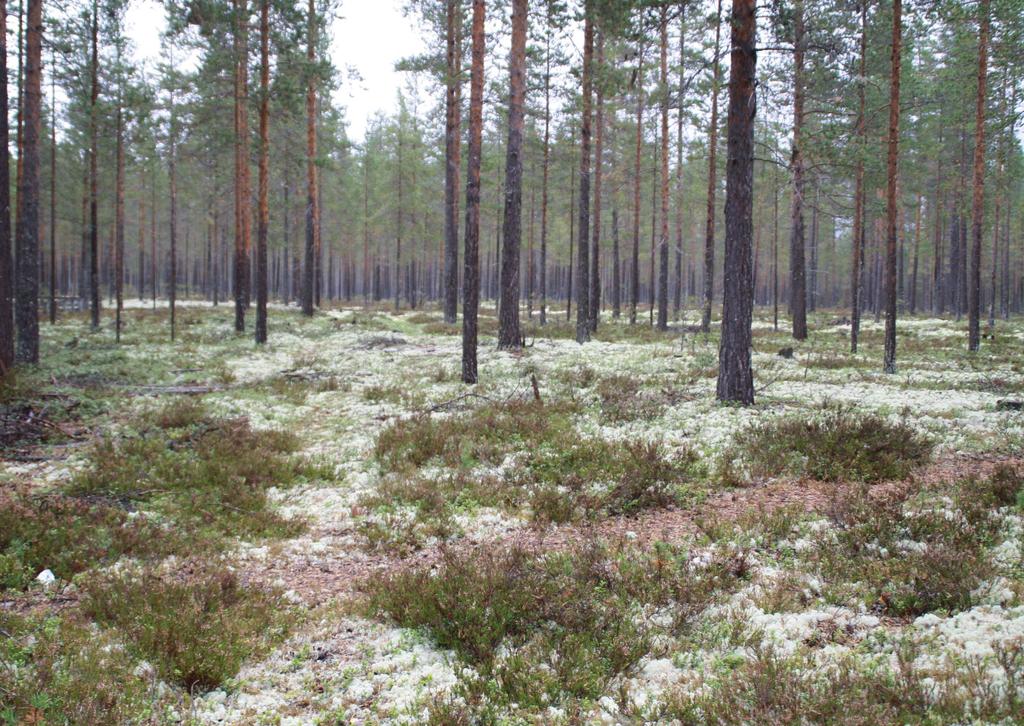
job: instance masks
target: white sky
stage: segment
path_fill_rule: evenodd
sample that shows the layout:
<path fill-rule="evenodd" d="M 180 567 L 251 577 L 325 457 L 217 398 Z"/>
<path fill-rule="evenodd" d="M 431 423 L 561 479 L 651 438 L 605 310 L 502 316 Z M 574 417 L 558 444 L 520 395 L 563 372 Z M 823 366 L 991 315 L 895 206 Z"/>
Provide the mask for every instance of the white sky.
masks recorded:
<path fill-rule="evenodd" d="M 402 58 L 424 52 L 425 46 L 412 17 L 403 17 L 401 10 L 402 0 L 343 0 L 337 17 L 331 24 L 331 59 L 335 67 L 341 71 L 343 80 L 335 101 L 346 108 L 350 139 L 358 142 L 363 139 L 368 119 L 379 111 L 395 111 L 396 90 L 403 86 L 405 74 L 395 72 L 393 65 Z M 160 55 L 160 34 L 166 26 L 163 9 L 155 0 L 135 0 L 129 7 L 126 17 L 127 33 L 134 43 L 137 59 L 154 61 Z M 346 71 L 352 67 L 363 79 L 352 81 Z"/>

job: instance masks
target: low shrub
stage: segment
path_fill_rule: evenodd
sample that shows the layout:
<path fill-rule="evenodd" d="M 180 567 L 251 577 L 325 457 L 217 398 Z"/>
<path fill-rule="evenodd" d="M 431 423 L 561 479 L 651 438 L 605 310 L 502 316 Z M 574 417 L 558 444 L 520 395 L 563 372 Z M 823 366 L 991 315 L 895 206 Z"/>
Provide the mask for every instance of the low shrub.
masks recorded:
<path fill-rule="evenodd" d="M 205 690 L 217 687 L 236 673 L 244 660 L 266 652 L 286 635 L 295 617 L 281 594 L 242 584 L 235 573 L 216 561 L 191 561 L 180 572 L 164 574 L 151 569 L 101 574 L 83 583 L 81 604 L 83 612 L 101 624 L 117 629 L 127 640 L 130 650 L 153 665 L 161 677 L 190 690 Z"/>
<path fill-rule="evenodd" d="M 928 461 L 934 445 L 905 421 L 893 422 L 886 418 L 872 413 L 861 413 L 846 405 L 829 404 L 810 417 L 787 416 L 755 424 L 737 433 L 726 458 L 744 463 L 755 478 L 781 475 L 804 476 L 824 481 L 872 482 L 904 478 L 916 467 Z"/>
<path fill-rule="evenodd" d="M 152 688 L 153 684 L 141 671 L 137 672 L 135 662 L 110 633 L 99 632 L 72 617 L 24 617 L 0 610 L 0 698 L 0 724 L 137 724 L 162 722 L 157 713 L 159 698 Z"/>
<path fill-rule="evenodd" d="M 686 552 L 665 544 L 652 551 L 587 542 L 564 551 L 542 553 L 517 546 L 494 545 L 463 552 L 446 551 L 439 570 L 417 565 L 388 574 L 370 583 L 370 611 L 386 615 L 402 627 L 424 628 L 439 646 L 453 650 L 480 674 L 463 681 L 457 694 L 478 714 L 499 703 L 536 710 L 561 701 L 598 698 L 615 676 L 627 670 L 652 649 L 654 635 L 659 628 L 682 629 L 721 592 L 731 590 L 742 576 L 732 557 L 724 557 L 702 569 L 691 569 Z M 669 624 L 655 624 L 641 615 L 647 609 L 666 607 L 674 616 Z M 435 703 L 435 720 L 445 712 L 455 713 L 450 702 Z"/>
<path fill-rule="evenodd" d="M 31 495 L 25 492 L 0 492 L 0 588 L 24 589 L 42 569 L 50 569 L 58 578 L 67 579 L 89 568 L 114 561 L 122 555 L 142 557 L 176 551 L 182 543 L 170 532 L 143 517 L 130 515 L 124 509 L 106 504 L 68 497 L 57 493 Z"/>
<path fill-rule="evenodd" d="M 877 610 L 894 616 L 911 617 L 934 611 L 956 611 L 972 606 L 972 592 L 995 572 L 987 550 L 999 528 L 999 520 L 992 516 L 992 510 L 1013 500 L 1021 489 L 1022 479 L 1011 470 L 1004 468 L 985 480 L 968 479 L 941 488 L 874 494 L 862 486 L 836 496 L 830 511 L 833 529 L 819 535 L 814 562 L 827 586 L 826 596 L 840 602 L 858 599 Z"/>
<path fill-rule="evenodd" d="M 303 478 L 323 475 L 324 468 L 295 456 L 299 443 L 293 434 L 275 431 L 255 431 L 245 419 L 216 419 L 173 408 L 160 419 L 171 426 L 133 438 L 105 439 L 96 445 L 84 470 L 75 476 L 67 489 L 70 494 L 118 502 L 127 507 L 139 501 L 179 524 L 201 534 L 242 536 L 252 538 L 293 536 L 303 528 L 300 521 L 285 519 L 272 510 L 267 499 L 267 488 L 288 486 Z"/>

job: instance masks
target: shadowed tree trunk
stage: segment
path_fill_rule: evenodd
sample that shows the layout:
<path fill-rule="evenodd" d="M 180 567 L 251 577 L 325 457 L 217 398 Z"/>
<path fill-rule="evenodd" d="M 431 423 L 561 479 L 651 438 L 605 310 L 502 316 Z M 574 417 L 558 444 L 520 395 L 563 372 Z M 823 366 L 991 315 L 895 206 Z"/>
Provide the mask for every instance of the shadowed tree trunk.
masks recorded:
<path fill-rule="evenodd" d="M 522 231 L 522 181 L 523 165 L 522 152 L 524 121 L 524 105 L 526 85 L 526 45 L 528 4 L 527 0 L 512 0 L 512 32 L 509 62 L 509 89 L 508 138 L 505 170 L 503 236 L 501 255 L 501 280 L 498 343 L 498 349 L 516 349 L 522 346 L 519 316 L 520 275 L 520 255 Z"/>
<path fill-rule="evenodd" d="M 39 283 L 39 143 L 41 127 L 41 80 L 42 0 L 29 0 L 26 19 L 24 100 L 22 146 L 19 158 L 22 167 L 17 198 L 19 208 L 15 250 L 16 269 L 15 280 L 15 324 L 17 332 L 16 360 L 23 363 L 39 363 L 39 336 L 38 313 Z"/>
<path fill-rule="evenodd" d="M 539 268 L 540 306 L 539 314 L 541 326 L 545 325 L 547 321 L 547 240 L 548 224 L 550 145 L 550 117 L 551 55 L 551 2 L 545 4 L 545 65 L 544 88 L 544 121 L 543 144 L 541 221 L 540 258 Z"/>
<path fill-rule="evenodd" d="M 98 104 L 99 87 L 98 66 L 98 2 L 94 0 L 91 15 L 90 109 L 89 194 L 89 274 L 91 325 L 93 329 L 98 329 L 100 322 L 100 307 L 101 303 L 99 269 L 98 208 Z"/>
<path fill-rule="evenodd" d="M 717 400 L 748 405 L 753 403 L 754 395 L 751 361 L 751 334 L 753 295 L 752 254 L 753 220 L 754 121 L 756 112 L 756 31 L 755 0 L 733 0 L 731 30 L 732 37 L 731 50 L 728 119 L 725 222 L 726 226 L 723 289 L 723 308 L 717 388 Z"/>
<path fill-rule="evenodd" d="M 242 332 L 245 328 L 245 313 L 249 299 L 249 273 L 248 256 L 249 252 L 248 221 L 250 213 L 247 178 L 248 170 L 248 152 L 247 75 L 248 59 L 247 42 L 248 0 L 233 0 L 235 16 L 234 40 L 234 109 L 235 139 L 235 236 L 233 290 L 235 306 L 235 331 Z"/>
<path fill-rule="evenodd" d="M 668 52 L 668 16 L 667 7 L 663 6 L 661 10 L 660 27 L 660 53 L 661 119 L 660 160 L 661 192 L 660 197 L 661 211 L 658 258 L 657 329 L 667 330 L 668 314 L 668 303 L 669 251 L 668 246 L 669 224 L 669 176 L 668 109 L 669 103 L 667 50 Z"/>
<path fill-rule="evenodd" d="M 258 173 L 258 216 L 256 258 L 256 293 L 257 303 L 255 333 L 255 342 L 260 345 L 267 342 L 267 248 L 269 221 L 268 193 L 269 189 L 269 77 L 270 73 L 269 58 L 269 0 L 260 0 L 260 58 L 259 154 Z"/>
<path fill-rule="evenodd" d="M 56 324 L 57 314 L 57 277 L 56 226 L 57 222 L 56 213 L 56 105 L 56 74 L 51 71 L 51 107 L 50 116 L 51 120 L 50 157 L 50 218 L 49 301 L 49 320 L 51 325 Z M 51 51 L 52 68 L 56 69 L 55 58 L 55 53 Z"/>
<path fill-rule="evenodd" d="M 316 47 L 316 20 L 314 0 L 309 0 L 307 12 L 307 52 L 308 74 L 306 94 L 306 147 L 307 189 L 306 222 L 302 296 L 302 313 L 307 316 L 312 316 L 314 311 L 317 264 L 319 211 L 318 205 L 316 155 L 317 151 L 316 124 L 316 76 L 314 67 Z"/>
<path fill-rule="evenodd" d="M 720 77 L 720 47 L 722 0 L 718 0 L 716 15 L 712 91 L 712 105 L 709 132 L 708 178 L 705 232 L 703 303 L 701 331 L 707 334 L 710 328 L 714 288 L 715 207 L 718 119 L 718 96 Z"/>
<path fill-rule="evenodd" d="M 980 345 L 981 269 L 984 210 L 985 112 L 990 0 L 980 0 L 978 11 L 979 15 L 979 40 L 976 107 L 975 142 L 973 165 L 972 239 L 969 295 L 969 334 L 968 349 L 973 352 L 978 350 Z"/>
<path fill-rule="evenodd" d="M 594 333 L 598 327 L 601 299 L 600 260 L 600 241 L 602 230 L 601 222 L 604 119 L 604 94 L 602 84 L 598 83 L 596 93 L 596 141 L 595 139 L 592 239 L 590 266 L 589 313 L 589 330 Z M 604 62 L 604 35 L 599 32 L 597 42 L 597 67 L 602 69 Z"/>
<path fill-rule="evenodd" d="M 10 156 L 9 150 L 8 91 L 7 62 L 8 48 L 6 26 L 6 0 L 0 0 L 0 376 L 5 375 L 14 363 L 14 336 L 12 303 L 13 289 L 13 265 L 10 214 L 10 174 L 9 170 Z"/>
<path fill-rule="evenodd" d="M 460 105 L 461 87 L 461 5 L 459 0 L 446 0 L 446 68 L 445 175 L 444 304 L 444 321 L 453 324 L 457 317 L 458 293 L 458 191 L 460 184 L 461 142 L 461 109 Z M 542 322 L 544 315 L 542 306 Z"/>
<path fill-rule="evenodd" d="M 885 272 L 885 301 L 886 315 L 885 332 L 884 373 L 896 373 L 897 268 L 898 156 L 900 110 L 900 69 L 902 26 L 901 16 L 902 0 L 894 0 L 891 57 L 891 79 L 888 132 L 887 177 L 887 238 Z"/>
<path fill-rule="evenodd" d="M 581 128 L 579 206 L 578 212 L 579 228 L 579 237 L 576 286 L 577 306 L 576 341 L 581 344 L 590 340 L 589 313 L 589 251 L 588 247 L 590 214 L 590 178 L 592 91 L 592 69 L 594 37 L 592 0 L 584 0 L 584 42 L 582 80 L 582 113 Z"/>
<path fill-rule="evenodd" d="M 629 324 L 636 324 L 639 295 L 639 263 L 640 217 L 641 212 L 640 201 L 641 166 L 643 141 L 643 57 L 644 51 L 642 40 L 637 55 L 637 67 L 634 84 L 636 91 L 636 126 L 635 151 L 633 177 L 633 240 L 630 269 L 630 303 Z"/>
<path fill-rule="evenodd" d="M 792 318 L 792 335 L 795 340 L 807 339 L 807 324 L 806 320 L 807 304 L 805 249 L 805 232 L 803 206 L 804 198 L 804 162 L 802 152 L 802 137 L 804 121 L 804 69 L 805 41 L 803 0 L 796 0 L 794 4 L 794 80 L 793 133 L 791 167 L 793 186 L 791 216 L 790 274 L 790 306 Z"/>
<path fill-rule="evenodd" d="M 477 360 L 477 328 L 480 288 L 479 263 L 480 201 L 480 175 L 482 140 L 482 117 L 485 40 L 485 13 L 484 0 L 473 0 L 471 80 L 465 224 L 464 245 L 462 356 L 462 382 L 474 384 L 478 381 Z"/>
<path fill-rule="evenodd" d="M 861 25 L 858 93 L 858 113 L 855 134 L 857 138 L 856 153 L 853 234 L 853 247 L 851 269 L 851 353 L 857 353 L 860 322 L 865 247 L 864 212 L 865 202 L 864 179 L 864 164 L 866 129 L 866 88 L 867 22 L 867 8 L 868 0 L 860 0 L 860 17 Z"/>
<path fill-rule="evenodd" d="M 169 103 L 170 109 L 168 148 L 169 178 L 169 228 L 170 238 L 169 242 L 168 287 L 168 292 L 170 319 L 170 338 L 174 342 L 176 331 L 177 256 L 177 186 L 176 163 L 176 138 L 177 134 L 175 100 L 174 93 L 172 90 Z"/>
<path fill-rule="evenodd" d="M 683 110 L 685 90 L 685 79 L 684 75 L 686 26 L 685 17 L 686 4 L 685 0 L 680 5 L 680 40 L 677 127 L 676 132 L 677 143 L 676 154 L 675 187 L 676 204 L 675 227 L 676 247 L 675 251 L 673 313 L 678 318 L 682 305 L 682 296 L 683 282 L 682 278 L 684 241 L 683 236 L 683 152 L 684 148 L 683 129 Z"/>
<path fill-rule="evenodd" d="M 122 323 L 124 272 L 124 236 L 125 232 L 124 207 L 124 188 L 125 166 L 124 133 L 123 109 L 119 97 L 116 115 L 116 170 L 115 195 L 115 340 L 120 343 Z"/>

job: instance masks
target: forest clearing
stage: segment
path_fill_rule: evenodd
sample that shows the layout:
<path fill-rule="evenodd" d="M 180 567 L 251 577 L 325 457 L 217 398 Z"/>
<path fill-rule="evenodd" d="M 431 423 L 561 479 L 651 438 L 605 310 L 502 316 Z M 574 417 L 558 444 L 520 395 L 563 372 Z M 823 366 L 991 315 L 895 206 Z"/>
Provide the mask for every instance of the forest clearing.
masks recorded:
<path fill-rule="evenodd" d="M 274 341 L 254 352 L 249 341 L 233 336 L 230 309 L 191 304 L 179 311 L 181 334 L 174 345 L 165 336 L 166 315 L 133 306 L 120 346 L 110 333 L 84 334 L 81 316 L 69 316 L 47 336 L 42 367 L 7 384 L 4 421 L 3 598 L 4 659 L 18 666 L 0 676 L 3 691 L 74 722 L 352 723 L 795 721 L 810 714 L 816 723 L 1012 721 L 1019 715 L 1024 636 L 1024 496 L 1019 472 L 1024 415 L 1009 404 L 1024 395 L 1020 324 L 1001 325 L 981 356 L 963 351 L 964 325 L 934 318 L 909 321 L 901 332 L 905 358 L 897 377 L 877 370 L 883 327 L 866 320 L 860 354 L 848 353 L 849 329 L 824 314 L 811 317 L 811 337 L 787 359 L 777 354 L 791 339 L 762 317 L 754 323 L 757 406 L 725 408 L 714 402 L 716 341 L 698 334 L 659 336 L 648 328 L 608 322 L 594 345 L 579 347 L 563 320 L 531 329 L 528 347 L 514 353 L 495 350 L 493 308 L 482 311 L 481 383 L 468 394 L 458 375 L 459 331 L 433 313 L 337 308 L 310 319 L 280 308 Z M 31 581 L 45 568 L 58 579 L 47 587 Z"/>
<path fill-rule="evenodd" d="M 416 0 L 0 0 L 0 722 L 3 726 L 432 724 L 438 726 L 1024 724 L 1024 58 L 1024 2 L 1020 0 Z"/>

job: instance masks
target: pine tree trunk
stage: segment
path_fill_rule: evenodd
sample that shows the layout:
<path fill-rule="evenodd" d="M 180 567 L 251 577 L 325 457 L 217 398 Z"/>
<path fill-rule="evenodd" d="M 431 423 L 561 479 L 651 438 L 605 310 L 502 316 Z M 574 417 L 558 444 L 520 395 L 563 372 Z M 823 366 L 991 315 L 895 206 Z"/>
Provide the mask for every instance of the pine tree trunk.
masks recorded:
<path fill-rule="evenodd" d="M 56 213 L 56 118 L 56 101 L 55 97 L 56 81 L 56 74 L 51 71 L 51 103 L 50 116 L 51 120 L 50 157 L 50 254 L 49 265 L 50 269 L 49 280 L 49 321 L 51 325 L 55 324 L 57 319 L 57 277 L 56 226 L 57 222 Z M 51 62 L 54 58 L 54 53 L 51 51 Z"/>
<path fill-rule="evenodd" d="M 22 146 L 19 158 L 22 168 L 17 198 L 19 212 L 15 244 L 15 324 L 17 335 L 15 357 L 18 362 L 35 364 L 39 362 L 39 336 L 38 313 L 39 283 L 39 146 L 41 127 L 41 78 L 42 0 L 29 0 L 26 19 L 24 100 Z"/>
<path fill-rule="evenodd" d="M 641 168 L 643 141 L 643 59 L 644 49 L 641 41 L 637 54 L 637 67 L 634 84 L 636 91 L 636 120 L 635 127 L 636 131 L 633 179 L 633 240 L 630 270 L 630 303 L 629 324 L 634 325 L 637 321 L 637 310 L 639 298 L 639 254 L 641 205 L 640 198 Z"/>
<path fill-rule="evenodd" d="M 485 36 L 485 13 L 484 0 L 473 0 L 471 83 L 465 223 L 464 245 L 462 356 L 462 381 L 473 385 L 478 381 L 477 358 L 477 328 L 480 288 L 479 259 L 480 205 L 480 175 L 482 143 Z"/>
<path fill-rule="evenodd" d="M 314 67 L 316 47 L 316 20 L 314 0 L 309 0 L 307 12 L 307 46 L 306 57 L 308 65 L 307 71 L 308 75 L 306 94 L 306 144 L 307 194 L 305 238 L 302 298 L 302 311 L 305 316 L 312 316 L 314 311 L 317 275 L 317 254 L 319 250 L 318 232 L 319 214 L 318 204 L 316 155 L 317 151 L 316 122 L 316 80 Z M 375 299 L 379 299 L 379 295 L 375 295 Z"/>
<path fill-rule="evenodd" d="M 169 168 L 169 232 L 170 236 L 169 245 L 169 257 L 167 291 L 169 303 L 170 319 L 170 339 L 174 341 L 176 333 L 177 256 L 177 186 L 176 163 L 176 138 L 177 132 L 173 90 L 170 99 L 170 114 L 168 156 Z"/>
<path fill-rule="evenodd" d="M 99 328 L 101 299 L 100 290 L 99 261 L 98 217 L 98 101 L 99 89 L 98 66 L 98 0 L 93 0 L 91 20 L 91 39 L 92 43 L 90 69 L 91 75 L 90 108 L 89 194 L 89 271 L 91 325 L 94 330 Z"/>
<path fill-rule="evenodd" d="M 973 243 L 971 257 L 969 300 L 969 351 L 978 351 L 980 344 L 981 269 L 984 213 L 985 113 L 990 0 L 979 0 L 979 40 L 974 157 L 973 170 L 972 231 Z"/>
<path fill-rule="evenodd" d="M 660 226 L 657 307 L 657 329 L 666 331 L 668 320 L 669 235 L 669 181 L 668 108 L 669 104 L 668 91 L 668 65 L 667 61 L 668 39 L 668 17 L 667 8 L 663 6 L 661 11 L 660 34 L 661 111 L 660 163 L 661 187 L 661 221 Z"/>
<path fill-rule="evenodd" d="M 755 0 L 733 0 L 728 122 L 725 259 L 724 265 L 722 330 L 719 354 L 718 400 L 749 405 L 753 403 L 754 395 L 751 361 L 753 286 L 751 249 L 753 229 L 754 122 L 756 111 L 756 33 Z"/>
<path fill-rule="evenodd" d="M 709 131 L 708 178 L 705 229 L 703 304 L 701 331 L 706 334 L 710 331 L 714 290 L 715 214 L 715 196 L 717 181 L 716 177 L 717 169 L 718 98 L 720 78 L 720 48 L 722 0 L 718 0 L 715 29 L 715 51 L 713 69 L 711 117 Z M 737 9 L 734 3 L 734 14 Z"/>
<path fill-rule="evenodd" d="M 459 214 L 458 191 L 460 184 L 461 142 L 461 110 L 460 106 L 461 86 L 461 5 L 459 0 L 446 0 L 446 73 L 445 179 L 444 300 L 444 321 L 450 323 L 456 322 L 458 299 L 458 218 Z"/>
<path fill-rule="evenodd" d="M 675 232 L 676 242 L 674 276 L 673 311 L 674 317 L 678 318 L 681 310 L 683 282 L 682 278 L 684 241 L 683 236 L 683 211 L 684 205 L 683 182 L 684 141 L 683 136 L 683 110 L 685 91 L 685 79 L 684 75 L 686 27 L 685 14 L 687 3 L 683 0 L 680 4 L 680 43 L 677 123 L 676 134 L 677 139 L 675 181 L 676 212 L 675 219 Z"/>
<path fill-rule="evenodd" d="M 579 238 L 577 268 L 576 295 L 577 308 L 576 341 L 581 344 L 590 340 L 589 315 L 589 250 L 588 246 L 590 215 L 590 186 L 592 91 L 594 33 L 592 0 L 584 0 L 584 41 L 582 83 L 582 112 L 581 127 L 579 205 L 578 213 L 579 225 Z"/>
<path fill-rule="evenodd" d="M 893 0 L 893 18 L 891 60 L 891 79 L 888 132 L 887 177 L 887 238 L 885 272 L 885 305 L 886 309 L 884 371 L 891 374 L 896 372 L 897 265 L 898 155 L 900 108 L 900 71 L 902 24 L 901 16 L 902 0 Z"/>
<path fill-rule="evenodd" d="M 604 98 L 603 85 L 598 83 L 596 93 L 596 131 L 594 165 L 592 240 L 590 257 L 589 292 L 589 330 L 595 332 L 598 326 L 601 300 L 600 267 L 600 242 L 602 230 L 601 223 L 603 150 L 604 128 Z M 597 40 L 597 67 L 602 68 L 604 64 L 604 34 L 599 32 Z"/>
<path fill-rule="evenodd" d="M 503 243 L 501 257 L 501 280 L 498 343 L 498 349 L 518 349 L 522 344 L 519 315 L 520 281 L 520 255 L 522 239 L 522 185 L 523 167 L 522 150 L 524 126 L 524 107 L 526 84 L 526 43 L 528 12 L 528 0 L 512 0 L 512 32 L 509 62 L 509 87 L 508 138 L 506 160 L 504 194 Z"/>
<path fill-rule="evenodd" d="M 550 146 L 550 122 L 551 116 L 550 105 L 551 67 L 551 5 L 547 2 L 545 18 L 545 65 L 544 88 L 544 121 L 543 144 L 541 221 L 540 258 L 539 267 L 540 325 L 545 325 L 547 321 L 547 241 L 548 225 Z"/>
<path fill-rule="evenodd" d="M 12 302 L 13 292 L 13 267 L 10 210 L 11 212 L 10 187 L 9 116 L 7 63 L 8 47 L 6 25 L 7 9 L 5 0 L 0 0 L 0 377 L 6 376 L 14 362 L 14 335 Z"/>
<path fill-rule="evenodd" d="M 864 259 L 865 255 L 864 246 L 865 235 L 864 222 L 865 193 L 864 188 L 864 163 L 866 131 L 866 88 L 867 20 L 867 0 L 860 0 L 860 14 L 861 24 L 858 90 L 858 112 L 856 128 L 857 145 L 856 150 L 854 212 L 853 229 L 853 251 L 851 265 L 851 353 L 857 353 L 860 322 Z"/>
<path fill-rule="evenodd" d="M 794 108 L 791 168 L 793 185 L 791 219 L 790 270 L 790 305 L 792 317 L 792 333 L 795 340 L 807 339 L 807 302 L 805 248 L 805 234 L 803 208 L 804 194 L 804 163 L 802 153 L 802 137 L 804 121 L 804 68 L 805 38 L 803 8 L 802 0 L 794 2 Z"/>
<path fill-rule="evenodd" d="M 255 333 L 255 343 L 264 344 L 267 340 L 267 248 L 269 224 L 269 78 L 270 74 L 269 47 L 269 0 L 260 0 L 260 58 L 259 152 L 258 173 L 258 217 L 256 255 L 256 293 L 257 303 Z"/>
<path fill-rule="evenodd" d="M 116 170 L 115 193 L 115 322 L 115 340 L 120 343 L 122 323 L 124 276 L 124 235 L 125 231 L 124 208 L 124 188 L 125 166 L 123 111 L 119 101 L 116 116 Z"/>

